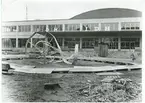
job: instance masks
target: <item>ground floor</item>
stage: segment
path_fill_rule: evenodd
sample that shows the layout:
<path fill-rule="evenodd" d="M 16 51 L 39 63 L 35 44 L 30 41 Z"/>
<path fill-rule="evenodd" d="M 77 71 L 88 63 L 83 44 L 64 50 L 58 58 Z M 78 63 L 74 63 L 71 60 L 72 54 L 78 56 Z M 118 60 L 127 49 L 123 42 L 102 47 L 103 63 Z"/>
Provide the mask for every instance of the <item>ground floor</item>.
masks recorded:
<path fill-rule="evenodd" d="M 62 49 L 66 50 L 69 49 L 73 49 L 75 45 L 75 44 L 79 44 L 79 49 L 93 49 L 96 47 L 98 47 L 99 43 L 104 42 L 108 43 L 108 46 L 110 50 L 129 50 L 137 48 L 141 48 L 142 46 L 142 32 L 140 31 L 121 31 L 119 32 L 53 32 L 52 34 L 56 37 L 58 42 Z M 17 36 L 14 38 L 2 38 L 2 48 L 4 49 L 8 48 L 10 49 L 25 48 L 26 41 L 28 40 L 28 37 L 25 36 L 21 37 Z M 34 46 L 31 44 L 34 44 L 40 40 L 44 40 L 45 39 L 44 37 L 34 36 L 34 38 L 31 38 L 31 42 L 29 46 L 27 47 L 31 48 Z M 48 42 L 52 41 L 52 38 L 50 37 L 48 37 Z M 54 47 L 56 45 L 55 42 L 51 42 L 51 43 Z"/>

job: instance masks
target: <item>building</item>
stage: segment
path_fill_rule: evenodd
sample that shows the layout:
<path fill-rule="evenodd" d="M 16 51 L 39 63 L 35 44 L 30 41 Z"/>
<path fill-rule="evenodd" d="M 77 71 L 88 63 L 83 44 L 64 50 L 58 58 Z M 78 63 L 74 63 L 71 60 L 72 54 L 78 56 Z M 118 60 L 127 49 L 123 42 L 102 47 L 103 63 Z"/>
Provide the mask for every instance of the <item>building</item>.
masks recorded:
<path fill-rule="evenodd" d="M 101 41 L 105 40 L 105 43 L 107 40 L 109 44 L 109 50 L 122 51 L 131 50 L 137 48 L 141 48 L 142 46 L 142 27 L 141 23 L 142 17 L 142 13 L 139 11 L 130 9 L 120 8 L 108 8 L 104 9 L 101 9 L 89 11 L 75 16 L 69 19 L 55 20 L 33 20 L 17 21 L 13 21 L 3 22 L 2 25 L 2 49 L 24 49 L 26 41 L 34 32 L 39 31 L 45 31 L 46 29 L 50 32 L 55 35 L 60 45 L 64 50 L 67 49 L 74 48 L 75 44 L 79 44 L 79 48 L 82 50 L 94 49 L 94 47 L 98 47 L 98 45 Z M 40 38 L 43 39 L 45 38 L 41 37 L 43 38 L 36 36 L 35 37 L 31 39 L 31 43 L 33 43 L 38 41 Z M 30 44 L 30 49 L 32 46 L 32 44 Z"/>

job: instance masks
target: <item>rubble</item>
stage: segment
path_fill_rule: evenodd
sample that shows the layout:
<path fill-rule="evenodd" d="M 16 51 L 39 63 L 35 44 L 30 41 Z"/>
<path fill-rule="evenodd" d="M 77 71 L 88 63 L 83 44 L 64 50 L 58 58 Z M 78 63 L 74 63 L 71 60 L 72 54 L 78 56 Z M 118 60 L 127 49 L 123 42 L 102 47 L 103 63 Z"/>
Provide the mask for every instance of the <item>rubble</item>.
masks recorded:
<path fill-rule="evenodd" d="M 136 99 L 137 98 L 140 93 L 141 95 L 141 86 L 138 84 L 137 84 L 131 80 L 127 78 L 121 78 L 118 76 L 113 77 L 115 76 L 111 76 L 104 78 L 99 85 L 91 85 L 91 87 L 88 86 L 87 88 L 80 89 L 79 93 L 77 94 L 80 95 L 85 99 L 82 101 L 91 102 L 125 102 Z"/>

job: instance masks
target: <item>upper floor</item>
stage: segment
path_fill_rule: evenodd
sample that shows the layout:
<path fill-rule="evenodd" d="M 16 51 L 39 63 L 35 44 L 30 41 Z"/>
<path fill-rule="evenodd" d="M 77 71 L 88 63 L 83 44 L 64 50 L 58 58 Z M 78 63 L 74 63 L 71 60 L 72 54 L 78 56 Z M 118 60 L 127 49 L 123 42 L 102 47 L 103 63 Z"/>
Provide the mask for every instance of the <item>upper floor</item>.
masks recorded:
<path fill-rule="evenodd" d="M 62 20 L 33 20 L 23 21 L 19 21 L 3 22 L 2 25 L 2 31 L 3 33 L 16 32 L 36 32 L 41 31 L 58 32 L 71 32 L 75 31 L 79 32 L 84 31 L 82 32 L 99 31 L 135 31 L 142 30 L 141 17 L 130 17 L 128 18 L 113 18 L 95 19 L 80 19 L 72 20 L 74 19 Z"/>

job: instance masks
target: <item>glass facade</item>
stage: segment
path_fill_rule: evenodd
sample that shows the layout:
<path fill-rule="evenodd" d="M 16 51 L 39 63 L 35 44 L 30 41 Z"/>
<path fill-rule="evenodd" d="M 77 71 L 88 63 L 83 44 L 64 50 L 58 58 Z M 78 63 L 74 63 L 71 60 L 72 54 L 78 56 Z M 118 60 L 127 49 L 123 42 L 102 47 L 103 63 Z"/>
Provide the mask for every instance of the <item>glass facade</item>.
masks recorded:
<path fill-rule="evenodd" d="M 48 25 L 48 31 L 62 31 L 62 24 L 55 24 L 57 25 L 54 24 L 52 25 Z"/>
<path fill-rule="evenodd" d="M 65 24 L 65 31 L 80 31 L 80 24 Z"/>
<path fill-rule="evenodd" d="M 86 24 L 82 24 L 82 30 L 85 31 L 100 31 L 99 24 L 100 23 L 84 23 Z"/>
<path fill-rule="evenodd" d="M 122 22 L 121 25 L 121 30 L 140 30 L 140 23 L 138 22 Z"/>
<path fill-rule="evenodd" d="M 64 45 L 68 47 L 69 48 L 74 48 L 75 46 L 75 44 L 80 44 L 80 38 L 65 38 L 65 40 Z"/>
<path fill-rule="evenodd" d="M 29 25 L 22 25 L 18 26 L 18 31 L 21 32 L 30 32 L 31 30 L 31 26 Z"/>
<path fill-rule="evenodd" d="M 42 32 L 46 31 L 46 25 L 33 25 L 33 32 Z"/>
<path fill-rule="evenodd" d="M 26 42 L 28 39 L 26 38 L 22 38 L 20 39 L 19 37 L 18 42 L 18 47 L 21 48 L 25 48 Z M 30 42 L 27 47 L 30 48 Z"/>
<path fill-rule="evenodd" d="M 118 38 L 108 38 L 109 42 L 108 43 L 109 49 L 118 49 Z"/>
<path fill-rule="evenodd" d="M 46 39 L 42 38 L 33 38 L 32 41 L 34 45 L 39 41 L 43 40 L 44 41 Z M 43 47 L 43 43 L 39 43 L 38 45 L 39 47 Z"/>
<path fill-rule="evenodd" d="M 101 31 L 118 31 L 118 27 L 119 23 L 101 23 Z"/>
<path fill-rule="evenodd" d="M 99 39 L 97 38 L 82 38 L 82 48 L 91 48 L 98 47 Z"/>
<path fill-rule="evenodd" d="M 2 31 L 5 32 L 2 41 L 2 47 L 5 48 L 15 48 L 16 46 L 16 36 L 18 39 L 18 47 L 22 48 L 26 46 L 25 45 L 27 40 L 26 35 L 27 36 L 32 33 L 17 33 L 18 32 L 42 32 L 46 31 L 47 28 L 49 32 L 66 31 L 66 34 L 64 33 L 66 35 L 68 31 L 72 32 L 71 36 L 72 36 L 73 32 L 75 32 L 76 37 L 63 37 L 63 33 L 59 35 L 60 34 L 56 35 L 56 37 L 60 46 L 66 46 L 69 48 L 74 48 L 75 46 L 75 44 L 79 44 L 79 46 L 83 48 L 92 48 L 97 47 L 99 42 L 103 37 L 106 38 L 107 38 L 108 42 L 109 49 L 135 49 L 135 47 L 140 47 L 140 32 L 137 38 L 133 37 L 130 37 L 129 39 L 128 37 L 124 35 L 119 35 L 122 33 L 110 32 L 111 31 L 117 31 L 121 30 L 123 32 L 125 31 L 129 33 L 128 31 L 133 31 L 133 32 L 133 36 L 134 36 L 135 32 L 134 31 L 136 31 L 140 30 L 141 27 L 140 22 L 122 22 L 120 23 L 115 21 L 113 22 L 109 21 L 111 22 L 102 21 L 102 23 L 96 23 L 98 22 L 92 23 L 85 23 L 85 22 L 80 24 L 80 23 L 75 22 L 71 24 L 62 24 L 59 22 L 61 24 L 54 24 L 38 25 L 40 24 L 32 25 L 25 25 L 21 24 L 16 26 L 15 24 L 10 26 L 4 26 L 2 27 Z M 44 36 L 40 35 L 36 36 L 36 34 L 33 39 L 33 43 L 38 41 L 42 39 L 44 40 Z M 91 35 L 90 31 L 107 31 L 108 33 L 101 35 L 97 32 L 93 34 L 93 32 Z M 56 45 L 53 39 L 52 46 L 56 46 Z M 39 44 L 40 47 L 43 47 L 43 43 Z M 84 31 L 80 33 L 76 33 L 81 31 Z M 88 36 L 89 37 L 85 37 L 84 34 Z M 118 37 L 123 37 L 120 39 L 118 39 Z M 48 38 L 48 41 L 52 39 L 50 38 Z M 132 35 L 131 32 L 128 36 Z M 85 31 L 89 33 L 87 33 L 83 32 Z M 10 34 L 12 34 L 11 38 L 10 35 Z M 80 42 L 81 43 L 83 44 L 80 45 Z M 93 35 L 94 37 L 94 38 L 92 37 Z M 120 43 L 117 42 L 121 41 L 120 42 Z M 29 46 L 30 48 L 30 43 Z M 115 36 L 116 34 L 116 38 Z"/>
<path fill-rule="evenodd" d="M 121 29 L 122 30 L 140 30 L 140 22 L 121 22 L 120 26 L 119 27 L 119 22 L 112 22 L 114 23 L 108 22 L 109 23 L 105 22 L 107 23 L 82 23 L 82 25 L 80 28 L 80 24 L 64 24 L 64 26 L 63 28 L 63 24 L 49 24 L 47 30 L 51 32 L 59 31 L 63 31 L 63 29 L 64 27 L 64 31 L 81 31 L 79 30 L 86 31 L 117 31 Z M 46 31 L 46 25 L 34 25 L 32 26 L 33 28 L 32 27 L 31 29 L 31 25 L 18 25 L 18 28 L 17 27 L 17 26 L 3 26 L 2 29 L 3 27 L 2 31 L 5 32 L 16 32 L 18 30 L 18 32 L 30 32 L 31 30 L 32 29 L 33 29 L 33 32 L 40 32 L 38 31 L 42 32 Z"/>
<path fill-rule="evenodd" d="M 135 49 L 135 47 L 139 47 L 140 45 L 140 39 L 138 38 L 121 38 L 121 49 Z"/>
<path fill-rule="evenodd" d="M 52 46 L 57 47 L 55 40 L 52 38 L 48 38 L 48 42 L 50 42 Z M 56 38 L 60 46 L 62 46 L 63 38 Z"/>
<path fill-rule="evenodd" d="M 17 31 L 17 27 L 15 26 L 3 26 L 2 29 L 3 32 L 16 32 Z"/>
<path fill-rule="evenodd" d="M 2 38 L 2 48 L 15 48 L 16 46 L 16 38 Z"/>

